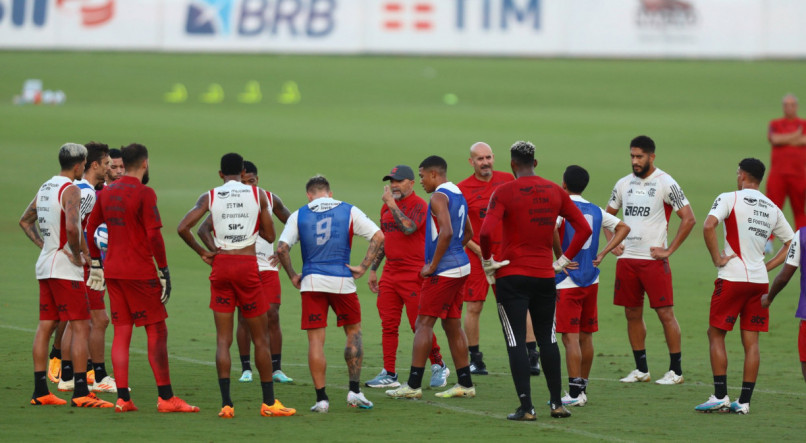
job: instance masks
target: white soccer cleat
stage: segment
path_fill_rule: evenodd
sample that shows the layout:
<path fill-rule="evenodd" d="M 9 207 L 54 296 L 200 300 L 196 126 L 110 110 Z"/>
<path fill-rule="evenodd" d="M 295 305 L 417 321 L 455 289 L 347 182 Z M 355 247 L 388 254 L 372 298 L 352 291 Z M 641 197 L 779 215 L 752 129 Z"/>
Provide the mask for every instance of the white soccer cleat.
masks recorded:
<path fill-rule="evenodd" d="M 329 410 L 329 401 L 327 400 L 321 400 L 323 401 L 319 401 L 314 405 L 310 408 L 311 412 L 320 413 L 327 413 Z"/>
<path fill-rule="evenodd" d="M 356 393 L 352 391 L 348 391 L 347 400 L 348 405 L 352 407 L 356 407 L 362 409 L 372 409 L 374 405 L 371 401 L 368 400 L 362 392 Z"/>
<path fill-rule="evenodd" d="M 566 395 L 562 397 L 561 401 L 564 406 L 568 406 L 583 407 L 587 404 L 587 398 L 586 393 L 582 392 L 575 398 L 571 397 L 566 391 Z"/>
<path fill-rule="evenodd" d="M 100 381 L 96 380 L 96 382 L 92 385 L 91 390 L 93 392 L 98 392 L 113 393 L 117 392 L 117 388 L 115 380 L 112 376 L 107 375 Z"/>
<path fill-rule="evenodd" d="M 625 377 L 620 379 L 620 382 L 624 383 L 647 382 L 651 381 L 650 372 L 644 373 L 636 369 L 631 372 Z"/>
<path fill-rule="evenodd" d="M 393 398 L 397 398 L 418 399 L 422 398 L 422 388 L 413 389 L 408 386 L 408 384 L 404 384 L 396 389 L 390 390 L 385 391 L 386 395 Z"/>
<path fill-rule="evenodd" d="M 695 407 L 696 411 L 709 413 L 712 412 L 721 412 L 728 411 L 732 405 L 731 404 L 728 396 L 727 395 L 723 398 L 719 399 L 712 394 L 707 401 Z"/>
<path fill-rule="evenodd" d="M 63 392 L 74 391 L 74 379 L 71 379 L 66 381 L 62 379 L 61 378 L 58 384 L 58 390 Z"/>
<path fill-rule="evenodd" d="M 251 370 L 245 370 L 244 372 L 243 370 L 241 377 L 239 378 L 239 382 L 246 383 L 251 383 L 253 380 L 253 375 Z"/>
<path fill-rule="evenodd" d="M 684 378 L 682 374 L 678 376 L 674 371 L 669 371 L 665 373 L 663 377 L 655 382 L 656 384 L 663 385 L 669 385 L 680 384 L 684 383 Z"/>
<path fill-rule="evenodd" d="M 731 413 L 741 414 L 744 415 L 749 413 L 749 403 L 739 403 L 737 399 L 729 405 L 729 409 Z"/>

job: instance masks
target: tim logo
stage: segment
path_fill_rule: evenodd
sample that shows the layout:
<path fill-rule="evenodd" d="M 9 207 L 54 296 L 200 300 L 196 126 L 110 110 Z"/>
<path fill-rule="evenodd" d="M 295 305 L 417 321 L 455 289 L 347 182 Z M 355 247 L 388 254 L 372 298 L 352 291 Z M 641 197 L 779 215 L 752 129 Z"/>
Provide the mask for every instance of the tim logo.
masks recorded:
<path fill-rule="evenodd" d="M 234 35 L 246 37 L 268 34 L 272 36 L 283 34 L 294 36 L 323 37 L 332 33 L 336 25 L 335 15 L 339 0 L 189 0 L 185 28 L 186 33 L 192 35 L 216 35 L 227 36 Z"/>
<path fill-rule="evenodd" d="M 84 27 L 93 27 L 105 24 L 114 17 L 115 7 L 115 0 L 56 0 L 55 5 L 58 12 L 73 15 L 79 14 L 81 22 Z M 0 2 L 0 24 L 6 14 L 10 13 L 11 23 L 16 27 L 22 27 L 27 23 L 37 27 L 44 27 L 47 21 L 49 0 L 12 0 L 9 6 Z"/>
<path fill-rule="evenodd" d="M 744 197 L 743 200 L 745 203 L 751 206 L 756 206 L 758 202 L 758 199 L 750 197 Z"/>
<path fill-rule="evenodd" d="M 639 27 L 646 28 L 686 28 L 695 25 L 697 21 L 697 14 L 693 2 L 678 0 L 640 0 L 640 4 L 636 18 L 636 22 Z"/>

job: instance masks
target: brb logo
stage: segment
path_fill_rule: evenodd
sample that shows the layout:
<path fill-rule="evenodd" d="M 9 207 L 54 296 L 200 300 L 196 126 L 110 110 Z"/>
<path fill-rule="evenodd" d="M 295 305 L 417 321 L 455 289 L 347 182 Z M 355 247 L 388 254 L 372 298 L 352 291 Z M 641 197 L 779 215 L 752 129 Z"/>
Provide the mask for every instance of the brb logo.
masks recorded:
<path fill-rule="evenodd" d="M 185 32 L 191 35 L 214 35 L 250 37 L 265 34 L 273 36 L 283 33 L 292 36 L 305 36 L 315 38 L 325 37 L 332 33 L 336 24 L 335 15 L 338 5 L 338 0 L 191 0 L 188 5 Z"/>
<path fill-rule="evenodd" d="M 64 13 L 72 15 L 81 14 L 81 22 L 84 27 L 93 27 L 101 25 L 113 19 L 115 8 L 115 0 L 56 0 L 57 13 Z M 28 23 L 36 27 L 42 27 L 46 25 L 49 0 L 11 0 L 10 4 L 0 1 L 0 25 L 6 15 L 10 13 L 10 21 L 16 27 L 21 27 Z"/>

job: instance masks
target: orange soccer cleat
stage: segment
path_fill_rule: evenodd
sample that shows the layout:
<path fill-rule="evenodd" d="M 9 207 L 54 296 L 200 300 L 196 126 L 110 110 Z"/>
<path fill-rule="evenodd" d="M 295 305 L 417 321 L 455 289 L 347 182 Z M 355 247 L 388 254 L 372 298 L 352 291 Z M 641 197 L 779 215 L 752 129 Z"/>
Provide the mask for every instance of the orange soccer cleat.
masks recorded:
<path fill-rule="evenodd" d="M 31 399 L 31 405 L 63 405 L 67 403 L 66 401 L 58 397 L 51 393 L 47 393 L 49 394 L 43 396 L 37 397 Z"/>
<path fill-rule="evenodd" d="M 157 404 L 158 412 L 162 412 L 166 413 L 173 412 L 199 412 L 200 408 L 199 407 L 187 404 L 185 401 L 175 396 L 174 396 L 169 399 L 165 400 L 158 396 L 158 402 Z"/>
<path fill-rule="evenodd" d="M 296 409 L 284 407 L 280 401 L 275 399 L 274 405 L 269 406 L 264 403 L 261 407 L 261 415 L 266 417 L 283 416 L 290 416 L 295 415 Z"/>
<path fill-rule="evenodd" d="M 115 404 L 115 413 L 132 412 L 137 411 L 138 409 L 131 400 L 127 401 L 123 400 L 122 398 L 118 398 Z"/>
<path fill-rule="evenodd" d="M 71 399 L 71 406 L 75 407 L 92 408 L 112 408 L 114 405 L 110 402 L 100 399 L 93 393 L 89 393 L 87 396 L 79 397 Z"/>
<path fill-rule="evenodd" d="M 234 407 L 230 406 L 224 406 L 220 411 L 218 414 L 219 417 L 227 419 L 232 418 L 234 418 Z"/>

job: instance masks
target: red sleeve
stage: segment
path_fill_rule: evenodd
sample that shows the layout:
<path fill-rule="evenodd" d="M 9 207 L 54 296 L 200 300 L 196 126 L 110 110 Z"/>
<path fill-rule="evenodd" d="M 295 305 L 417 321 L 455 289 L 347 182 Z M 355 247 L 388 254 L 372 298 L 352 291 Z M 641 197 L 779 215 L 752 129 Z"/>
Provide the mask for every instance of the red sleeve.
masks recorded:
<path fill-rule="evenodd" d="M 86 228 L 87 236 L 87 244 L 91 259 L 92 258 L 101 258 L 101 252 L 95 243 L 94 238 L 95 229 L 103 222 L 103 217 L 100 199 L 98 199 L 87 220 Z"/>
<path fill-rule="evenodd" d="M 163 268 L 167 266 L 167 260 L 164 241 L 159 228 L 154 229 L 150 229 L 147 231 L 152 253 L 156 261 L 159 268 Z"/>
<path fill-rule="evenodd" d="M 591 228 L 581 211 L 577 207 L 565 192 L 561 190 L 563 203 L 559 214 L 568 221 L 574 229 L 574 235 L 569 245 L 564 254 L 568 258 L 572 258 L 576 256 L 592 233 Z"/>
<path fill-rule="evenodd" d="M 158 229 L 162 227 L 161 219 L 157 205 L 157 198 L 155 192 L 150 187 L 144 187 L 141 203 L 141 214 L 145 229 L 149 231 L 152 229 Z"/>
<path fill-rule="evenodd" d="M 481 226 L 480 233 L 480 245 L 482 252 L 482 257 L 488 259 L 491 257 L 492 240 L 503 217 L 505 206 L 502 199 L 498 199 L 504 195 L 498 196 L 504 192 L 498 188 L 491 196 L 487 209 L 486 215 Z"/>
<path fill-rule="evenodd" d="M 418 230 L 424 225 L 425 221 L 425 216 L 426 208 L 423 203 L 416 203 L 411 209 L 407 215 L 415 224 Z"/>

